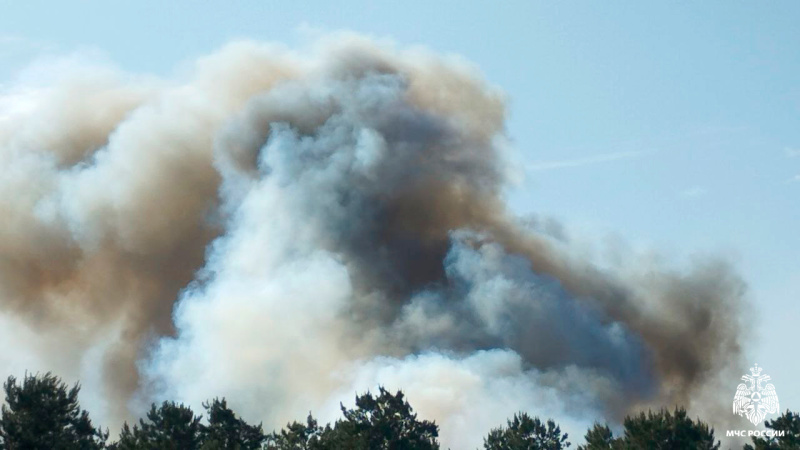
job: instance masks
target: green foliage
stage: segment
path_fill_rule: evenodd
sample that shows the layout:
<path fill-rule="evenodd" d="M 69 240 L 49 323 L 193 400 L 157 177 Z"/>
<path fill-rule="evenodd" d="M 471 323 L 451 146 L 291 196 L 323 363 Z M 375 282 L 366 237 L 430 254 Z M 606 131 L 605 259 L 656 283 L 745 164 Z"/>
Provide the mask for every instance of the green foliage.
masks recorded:
<path fill-rule="evenodd" d="M 612 432 L 608 426 L 595 423 L 593 427 L 587 431 L 585 436 L 586 444 L 578 447 L 579 450 L 613 450 L 625 448 L 624 447 L 622 439 L 615 439 Z"/>
<path fill-rule="evenodd" d="M 318 425 L 318 422 L 309 414 L 305 424 L 297 422 L 292 422 L 285 428 L 279 432 L 274 432 L 267 437 L 267 443 L 265 447 L 268 450 L 325 450 L 327 443 L 323 441 L 323 437 L 331 438 L 332 430 L 329 425 L 324 428 Z"/>
<path fill-rule="evenodd" d="M 200 450 L 202 428 L 200 423 L 201 417 L 195 416 L 191 408 L 172 402 L 164 402 L 159 408 L 154 403 L 147 415 L 147 420 L 140 419 L 139 425 L 134 425 L 132 430 L 127 423 L 123 426 L 118 443 L 113 448 L 117 450 Z"/>
<path fill-rule="evenodd" d="M 126 422 L 122 428 L 118 442 L 107 445 L 108 433 L 94 427 L 87 412 L 81 409 L 78 402 L 79 384 L 70 388 L 57 377 L 49 374 L 26 376 L 21 382 L 10 376 L 4 386 L 6 400 L 0 409 L 0 450 L 182 450 L 367 450 L 439 450 L 438 427 L 434 422 L 419 420 L 401 391 L 393 394 L 381 387 L 377 396 L 368 393 L 356 397 L 355 408 L 349 409 L 341 406 L 343 417 L 331 425 L 320 426 L 310 413 L 304 422 L 291 422 L 281 431 L 265 435 L 261 425 L 250 425 L 235 414 L 224 399 L 215 399 L 203 404 L 208 418 L 207 426 L 189 407 L 171 402 L 153 405 L 147 415 L 131 428 Z M 713 429 L 698 419 L 693 421 L 682 408 L 643 413 L 625 418 L 623 436 L 615 437 L 608 425 L 596 423 L 585 435 L 585 444 L 578 446 L 579 450 L 679 449 L 718 450 L 721 442 L 715 440 Z M 484 440 L 486 450 L 558 450 L 570 447 L 567 436 L 553 420 L 542 421 L 521 411 L 507 421 L 507 426 L 491 430 Z M 785 432 L 784 436 L 754 437 L 744 450 L 800 450 L 800 415 L 787 410 L 782 416 L 764 423 L 768 429 Z"/>
<path fill-rule="evenodd" d="M 784 431 L 786 436 L 766 437 L 768 438 L 758 437 L 752 437 L 753 445 L 745 445 L 745 450 L 800 450 L 800 414 L 787 411 L 776 419 L 767 421 L 765 423 L 766 428 L 777 431 Z"/>
<path fill-rule="evenodd" d="M 417 420 L 417 416 L 400 391 L 393 395 L 380 386 L 378 396 L 374 397 L 370 392 L 356 397 L 356 407 L 350 410 L 341 405 L 344 418 L 338 421 L 326 440 L 336 448 L 345 448 L 371 450 L 383 449 L 388 450 L 421 450 L 438 449 L 438 426 L 433 422 Z"/>
<path fill-rule="evenodd" d="M 189 407 L 171 402 L 165 402 L 158 408 L 154 403 L 147 415 L 147 420 L 141 420 L 132 429 L 126 422 L 121 432 L 119 441 L 111 446 L 115 450 L 258 450 L 266 438 L 260 424 L 256 426 L 250 425 L 235 415 L 224 399 L 215 399 L 203 405 L 208 413 L 208 425 L 203 425 L 200 418 Z"/>
<path fill-rule="evenodd" d="M 333 427 L 329 425 L 323 428 L 309 415 L 305 424 L 295 422 L 290 424 L 279 433 L 273 433 L 268 439 L 267 449 L 274 450 L 433 450 L 439 449 L 438 438 L 438 426 L 433 422 L 417 420 L 417 416 L 400 391 L 395 394 L 391 394 L 383 388 L 379 388 L 380 394 L 376 397 L 369 393 L 356 397 L 356 406 L 353 410 L 341 406 L 344 418 L 337 421 Z"/>
<path fill-rule="evenodd" d="M 624 421 L 624 437 L 614 438 L 609 426 L 596 424 L 585 435 L 586 444 L 578 448 L 582 450 L 653 449 L 676 449 L 717 450 L 720 446 L 719 440 L 715 442 L 713 429 L 699 420 L 695 421 L 689 418 L 685 410 L 676 408 L 673 414 L 666 410 L 661 410 L 655 413 L 651 411 L 634 416 L 628 416 Z"/>
<path fill-rule="evenodd" d="M 560 428 L 551 419 L 544 423 L 537 417 L 532 418 L 523 412 L 514 415 L 512 419 L 507 421 L 508 427 L 493 429 L 484 440 L 484 449 L 489 450 L 557 450 L 568 448 L 571 444 L 565 440 L 569 437 L 566 433 L 562 435 Z"/>
<path fill-rule="evenodd" d="M 2 407 L 0 417 L 0 448 L 8 450 L 24 449 L 29 450 L 91 450 L 104 448 L 108 434 L 94 428 L 87 412 L 81 409 L 78 401 L 79 385 L 77 384 L 70 388 L 57 377 L 49 373 L 42 375 L 26 375 L 20 385 L 14 377 L 9 377 L 4 386 L 6 402 Z"/>
<path fill-rule="evenodd" d="M 222 449 L 231 450 L 258 450 L 266 438 L 260 424 L 256 426 L 250 425 L 236 416 L 232 410 L 228 408 L 226 400 L 215 399 L 204 404 L 208 417 L 208 425 L 201 428 L 202 450 Z"/>
<path fill-rule="evenodd" d="M 706 424 L 698 420 L 694 421 L 688 417 L 687 412 L 682 408 L 676 408 L 673 414 L 663 409 L 656 413 L 649 411 L 646 415 L 643 411 L 637 416 L 627 417 L 624 422 L 625 433 L 624 440 L 626 448 L 672 449 L 677 448 L 711 450 L 717 450 L 720 446 L 719 440 L 715 442 L 713 429 Z"/>

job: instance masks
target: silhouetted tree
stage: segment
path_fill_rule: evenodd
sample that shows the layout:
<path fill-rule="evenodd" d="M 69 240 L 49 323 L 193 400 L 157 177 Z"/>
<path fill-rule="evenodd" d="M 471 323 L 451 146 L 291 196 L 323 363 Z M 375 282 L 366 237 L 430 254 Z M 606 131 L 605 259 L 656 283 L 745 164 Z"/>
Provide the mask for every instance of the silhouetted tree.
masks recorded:
<path fill-rule="evenodd" d="M 766 421 L 765 425 L 768 429 L 785 432 L 785 436 L 777 436 L 764 438 L 760 437 L 752 437 L 753 445 L 745 444 L 745 450 L 800 450 L 800 414 L 788 410 L 775 420 Z"/>
<path fill-rule="evenodd" d="M 200 423 L 201 417 L 195 415 L 189 407 L 171 402 L 164 402 L 159 408 L 154 403 L 147 415 L 147 420 L 142 419 L 131 429 L 128 424 L 124 424 L 119 440 L 112 448 L 119 450 L 199 450 L 202 438 L 202 427 Z"/>
<path fill-rule="evenodd" d="M 695 421 L 689 418 L 685 410 L 676 408 L 673 414 L 666 410 L 661 410 L 655 413 L 651 411 L 634 416 L 628 416 L 624 421 L 624 436 L 615 439 L 609 427 L 596 424 L 586 433 L 586 445 L 578 447 L 585 450 L 630 449 L 674 449 L 717 450 L 720 446 L 719 441 L 715 441 L 713 429 L 699 420 Z"/>
<path fill-rule="evenodd" d="M 202 450 L 222 449 L 229 450 L 258 450 L 266 438 L 260 424 L 256 426 L 250 425 L 236 416 L 232 410 L 228 408 L 226 400 L 215 399 L 203 405 L 207 412 L 209 426 L 202 426 L 201 431 Z"/>
<path fill-rule="evenodd" d="M 615 439 L 612 432 L 608 426 L 595 423 L 593 427 L 587 431 L 585 436 L 586 444 L 577 447 L 580 450 L 614 450 L 624 448 L 622 440 L 617 438 Z"/>
<path fill-rule="evenodd" d="M 0 414 L 0 448 L 7 450 L 91 450 L 104 448 L 108 433 L 94 427 L 87 412 L 81 409 L 78 400 L 80 386 L 76 383 L 71 389 L 57 377 L 49 373 L 42 375 L 26 375 L 20 385 L 14 376 L 9 377 L 4 385 L 6 399 Z"/>
<path fill-rule="evenodd" d="M 323 440 L 323 436 L 330 436 L 332 430 L 329 425 L 324 428 L 318 425 L 318 422 L 309 414 L 305 424 L 297 422 L 292 422 L 279 432 L 274 432 L 267 437 L 267 443 L 265 447 L 268 450 L 324 450 L 328 448 Z"/>
<path fill-rule="evenodd" d="M 507 421 L 508 426 L 491 430 L 489 434 L 484 440 L 484 448 L 488 450 L 557 450 L 568 448 L 571 444 L 565 440 L 569 437 L 566 433 L 562 435 L 560 428 L 551 419 L 545 424 L 538 417 L 532 418 L 526 413 L 521 412 L 514 415 L 512 419 Z"/>
<path fill-rule="evenodd" d="M 79 384 L 70 388 L 57 377 L 48 373 L 44 375 L 25 376 L 21 384 L 11 376 L 4 385 L 6 402 L 0 409 L 0 450 L 94 450 L 108 448 L 114 450 L 257 450 L 262 448 L 269 450 L 438 450 L 438 426 L 433 422 L 419 420 L 402 393 L 392 394 L 381 387 L 377 396 L 369 393 L 357 396 L 353 410 L 341 406 L 343 418 L 322 428 L 310 413 L 304 423 L 292 422 L 281 431 L 265 435 L 261 425 L 249 425 L 229 408 L 225 399 L 216 399 L 203 404 L 208 414 L 207 426 L 189 407 L 171 402 L 153 405 L 147 415 L 132 427 L 124 423 L 118 442 L 107 446 L 108 433 L 94 427 L 86 410 L 81 410 L 78 402 Z M 700 420 L 690 420 L 685 410 L 676 408 L 673 412 L 663 410 L 630 416 L 623 421 L 623 436 L 615 437 L 607 425 L 595 424 L 585 435 L 586 442 L 578 450 L 672 449 L 719 450 L 720 442 L 715 440 L 714 430 Z M 570 447 L 567 436 L 553 420 L 542 421 L 521 411 L 507 421 L 507 426 L 491 430 L 484 440 L 485 450 L 559 450 Z M 784 436 L 753 438 L 744 450 L 800 450 L 800 415 L 787 411 L 777 419 L 765 422 L 767 429 L 786 432 Z"/>
<path fill-rule="evenodd" d="M 347 410 L 342 404 L 343 419 L 337 421 L 332 431 L 323 434 L 323 443 L 331 448 L 342 448 L 370 450 L 380 449 L 391 450 L 421 450 L 438 449 L 438 426 L 433 422 L 417 420 L 417 416 L 400 391 L 393 395 L 380 386 L 378 396 L 374 397 L 370 392 L 356 397 L 356 408 Z"/>
<path fill-rule="evenodd" d="M 661 449 L 683 448 L 717 450 L 720 446 L 719 441 L 715 441 L 713 429 L 699 420 L 695 421 L 689 418 L 684 408 L 676 408 L 673 414 L 663 409 L 656 413 L 648 411 L 647 415 L 643 412 L 636 416 L 626 418 L 624 422 L 625 433 L 624 441 L 625 447 Z"/>
<path fill-rule="evenodd" d="M 356 406 L 353 410 L 341 406 L 344 418 L 337 421 L 333 427 L 329 425 L 322 428 L 310 414 L 305 424 L 296 422 L 289 424 L 282 432 L 270 435 L 266 448 L 272 450 L 438 450 L 438 426 L 433 422 L 417 420 L 417 416 L 400 391 L 393 395 L 381 387 L 377 398 L 369 392 L 356 398 Z"/>

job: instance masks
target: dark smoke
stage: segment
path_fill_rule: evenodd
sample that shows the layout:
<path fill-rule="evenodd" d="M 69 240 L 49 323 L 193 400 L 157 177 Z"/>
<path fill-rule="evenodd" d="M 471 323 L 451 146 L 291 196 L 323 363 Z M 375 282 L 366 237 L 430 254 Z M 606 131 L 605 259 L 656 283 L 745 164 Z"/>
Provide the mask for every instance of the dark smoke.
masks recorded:
<path fill-rule="evenodd" d="M 574 257 L 569 242 L 535 230 L 509 212 L 502 199 L 509 171 L 504 128 L 504 98 L 465 63 L 416 50 L 406 51 L 352 36 L 335 36 L 305 55 L 256 44 L 236 44 L 197 64 L 195 79 L 180 84 L 126 79 L 120 74 L 72 77 L 37 94 L 33 110 L 0 115 L 0 156 L 6 169 L 0 180 L 0 289 L 1 320 L 38 337 L 25 351 L 38 357 L 0 359 L 7 372 L 28 363 L 84 378 L 101 361 L 103 369 L 96 408 L 119 420 L 148 401 L 163 396 L 193 403 L 221 394 L 246 413 L 275 426 L 314 410 L 333 411 L 339 399 L 382 383 L 406 389 L 423 414 L 441 421 L 445 444 L 461 448 L 479 441 L 475 431 L 495 426 L 516 409 L 562 411 L 578 424 L 604 416 L 612 420 L 643 406 L 681 404 L 697 410 L 714 410 L 726 396 L 715 397 L 719 377 L 738 362 L 744 283 L 723 260 L 700 260 L 689 270 L 673 270 L 634 255 L 612 268 Z"/>

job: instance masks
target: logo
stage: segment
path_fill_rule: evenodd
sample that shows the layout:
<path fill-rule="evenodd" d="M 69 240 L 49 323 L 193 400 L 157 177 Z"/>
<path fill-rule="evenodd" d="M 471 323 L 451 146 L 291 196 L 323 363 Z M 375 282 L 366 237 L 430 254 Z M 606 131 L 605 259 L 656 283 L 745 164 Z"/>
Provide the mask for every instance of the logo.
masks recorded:
<path fill-rule="evenodd" d="M 779 412 L 779 402 L 774 385 L 770 383 L 763 387 L 763 383 L 771 380 L 770 376 L 761 374 L 762 369 L 756 364 L 750 369 L 751 375 L 744 375 L 740 378 L 745 382 L 738 385 L 736 393 L 733 400 L 733 413 L 745 417 L 756 426 L 762 422 L 767 414 L 773 414 Z"/>

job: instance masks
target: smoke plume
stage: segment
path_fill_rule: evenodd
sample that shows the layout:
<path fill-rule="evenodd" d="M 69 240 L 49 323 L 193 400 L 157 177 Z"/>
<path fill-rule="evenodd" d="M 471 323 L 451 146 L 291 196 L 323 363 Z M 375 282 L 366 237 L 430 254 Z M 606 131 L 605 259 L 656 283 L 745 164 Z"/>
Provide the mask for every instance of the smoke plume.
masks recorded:
<path fill-rule="evenodd" d="M 338 34 L 301 53 L 257 43 L 237 43 L 195 63 L 189 79 L 163 80 L 127 75 L 114 70 L 77 72 L 38 88 L 5 93 L 27 101 L 25 108 L 0 107 L 0 316 L 0 335 L 9 350 L 0 356 L 0 370 L 54 370 L 68 378 L 82 378 L 90 408 L 109 422 L 129 418 L 150 401 L 167 398 L 194 404 L 222 395 L 249 420 L 264 420 L 267 430 L 305 416 L 310 408 L 325 421 L 334 417 L 339 401 L 380 385 L 404 389 L 423 417 L 439 421 L 445 446 L 469 448 L 480 444 L 482 435 L 519 409 L 558 419 L 579 435 L 592 420 L 617 420 L 635 408 L 678 404 L 705 412 L 727 403 L 728 395 L 715 395 L 720 375 L 738 362 L 744 283 L 724 261 L 708 258 L 680 271 L 633 254 L 608 267 L 578 257 L 571 244 L 511 214 L 502 200 L 510 172 L 504 96 L 464 60 Z"/>

